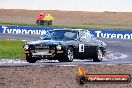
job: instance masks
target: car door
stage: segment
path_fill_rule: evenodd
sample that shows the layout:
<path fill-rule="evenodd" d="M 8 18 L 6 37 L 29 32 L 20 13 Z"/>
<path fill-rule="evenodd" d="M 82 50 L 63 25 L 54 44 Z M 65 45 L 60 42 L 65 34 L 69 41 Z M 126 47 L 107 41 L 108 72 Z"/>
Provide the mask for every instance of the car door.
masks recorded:
<path fill-rule="evenodd" d="M 90 33 L 91 32 L 86 30 L 85 33 L 85 39 L 86 37 L 85 44 L 85 51 L 87 58 L 92 57 L 95 55 L 95 51 L 97 46 L 96 42 L 96 38 Z"/>
<path fill-rule="evenodd" d="M 77 51 L 78 49 L 78 54 L 77 54 L 79 58 L 83 58 L 81 59 L 85 58 L 88 58 L 90 53 L 90 46 L 91 46 L 88 42 L 86 33 L 84 32 L 86 31 L 80 31 L 79 34 L 79 38 L 78 47 Z"/>

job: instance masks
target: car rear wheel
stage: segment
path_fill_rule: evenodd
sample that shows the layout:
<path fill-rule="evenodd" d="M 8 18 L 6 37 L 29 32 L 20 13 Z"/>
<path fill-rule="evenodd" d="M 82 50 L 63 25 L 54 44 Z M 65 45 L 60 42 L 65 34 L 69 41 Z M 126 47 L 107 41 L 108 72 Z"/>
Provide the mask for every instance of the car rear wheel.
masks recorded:
<path fill-rule="evenodd" d="M 31 63 L 35 63 L 37 60 L 37 59 L 30 56 L 26 55 L 26 58 L 27 62 Z"/>
<path fill-rule="evenodd" d="M 74 58 L 74 51 L 72 47 L 68 47 L 68 48 L 64 54 L 63 58 L 58 59 L 59 62 L 72 62 Z"/>
<path fill-rule="evenodd" d="M 103 57 L 103 53 L 101 49 L 99 48 L 97 48 L 95 57 L 93 59 L 94 62 L 98 62 L 102 61 Z"/>

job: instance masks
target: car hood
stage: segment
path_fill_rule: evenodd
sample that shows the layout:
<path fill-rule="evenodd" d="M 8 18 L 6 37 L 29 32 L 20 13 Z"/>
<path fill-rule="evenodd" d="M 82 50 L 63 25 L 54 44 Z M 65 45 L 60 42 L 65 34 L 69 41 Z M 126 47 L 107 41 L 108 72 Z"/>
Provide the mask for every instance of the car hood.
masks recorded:
<path fill-rule="evenodd" d="M 65 41 L 55 40 L 37 40 L 39 41 L 35 41 L 27 42 L 28 45 L 61 45 L 69 41 Z"/>

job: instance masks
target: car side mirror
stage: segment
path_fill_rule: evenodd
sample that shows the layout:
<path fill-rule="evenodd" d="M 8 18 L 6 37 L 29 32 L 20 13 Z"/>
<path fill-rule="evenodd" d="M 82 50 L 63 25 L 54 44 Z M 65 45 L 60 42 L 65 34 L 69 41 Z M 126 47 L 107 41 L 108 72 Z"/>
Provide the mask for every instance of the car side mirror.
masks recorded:
<path fill-rule="evenodd" d="M 77 39 L 81 42 L 85 39 L 82 38 Z"/>
<path fill-rule="evenodd" d="M 82 38 L 79 38 L 80 43 L 82 40 Z"/>
<path fill-rule="evenodd" d="M 80 42 L 85 41 L 86 41 L 86 37 L 83 37 L 79 38 Z"/>

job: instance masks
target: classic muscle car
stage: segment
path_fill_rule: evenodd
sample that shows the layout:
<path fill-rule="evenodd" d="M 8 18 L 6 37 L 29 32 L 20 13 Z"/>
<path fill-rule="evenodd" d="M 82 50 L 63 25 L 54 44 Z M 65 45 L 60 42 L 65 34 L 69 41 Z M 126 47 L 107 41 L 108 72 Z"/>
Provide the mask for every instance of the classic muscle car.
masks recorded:
<path fill-rule="evenodd" d="M 105 43 L 101 41 L 96 39 L 93 34 L 90 33 L 90 31 L 82 29 L 55 29 L 48 32 L 47 33 L 47 34 L 40 38 L 42 39 L 42 40 L 26 42 L 24 45 L 24 53 L 26 54 L 26 58 L 27 62 L 31 63 L 35 63 L 38 60 L 45 59 L 54 60 L 58 60 L 60 62 L 71 62 L 75 59 L 93 59 L 94 62 L 98 62 L 102 61 L 104 55 L 106 51 L 106 45 Z"/>

